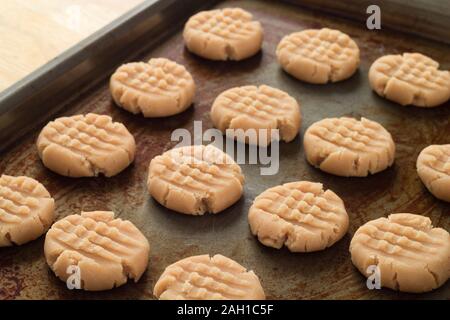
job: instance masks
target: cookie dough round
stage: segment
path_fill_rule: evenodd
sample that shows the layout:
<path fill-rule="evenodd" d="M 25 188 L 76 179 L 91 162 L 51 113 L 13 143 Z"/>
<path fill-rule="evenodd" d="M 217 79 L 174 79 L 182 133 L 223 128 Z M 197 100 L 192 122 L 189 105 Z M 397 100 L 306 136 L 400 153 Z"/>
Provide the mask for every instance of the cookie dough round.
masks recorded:
<path fill-rule="evenodd" d="M 322 29 L 309 29 L 287 35 L 279 43 L 276 50 L 277 59 L 284 70 L 296 78 L 306 82 L 317 84 L 324 84 L 328 82 L 337 82 L 348 78 L 353 75 L 359 66 L 360 58 L 360 53 L 357 44 L 346 34 L 338 30 L 324 28 Z"/>
<path fill-rule="evenodd" d="M 301 121 L 300 107 L 295 99 L 286 93 L 278 89 L 264 85 L 258 86 L 247 86 L 237 87 L 227 90 L 219 95 L 215 100 L 211 109 L 211 118 L 214 126 L 224 133 L 229 129 L 233 129 L 232 137 L 240 141 L 253 144 L 257 144 L 265 146 L 271 143 L 272 139 L 272 130 L 277 129 L 281 140 L 288 142 L 293 140 L 299 132 Z"/>
<path fill-rule="evenodd" d="M 214 60 L 241 60 L 254 55 L 261 49 L 263 38 L 263 30 L 261 25 L 258 21 L 254 21 L 251 13 L 239 8 L 227 8 L 200 12 L 192 16 L 185 25 L 183 35 L 186 46 L 188 50 L 204 58 Z"/>
<path fill-rule="evenodd" d="M 270 188 L 257 196 L 249 210 L 248 219 L 252 234 L 256 236 L 262 244 L 279 249 L 284 245 L 292 252 L 309 252 L 322 250 L 333 245 L 345 235 L 348 229 L 349 219 L 343 202 L 332 190 L 323 190 L 323 184 L 305 181 L 300 181 L 285 184 Z"/>
<path fill-rule="evenodd" d="M 148 179 L 147 183 L 149 192 L 160 204 L 177 212 L 194 215 L 202 215 L 207 212 L 217 213 L 227 208 L 236 202 L 241 196 L 243 192 L 244 177 L 238 164 L 224 152 L 213 146 L 196 145 L 176 148 L 170 150 L 155 158 L 150 162 Z"/>
<path fill-rule="evenodd" d="M 430 192 L 437 198 L 444 201 L 450 202 L 450 144 L 444 145 L 431 145 L 422 150 L 418 157 L 416 165 L 418 174 L 420 178 Z"/>
<path fill-rule="evenodd" d="M 112 122 L 112 117 L 90 113 L 85 115 L 77 115 L 69 117 L 62 117 L 48 123 L 42 130 L 37 141 L 37 146 L 40 157 L 47 168 L 61 175 L 71 177 L 90 177 L 102 174 L 108 177 L 118 174 L 133 162 L 135 153 L 135 139 L 122 123 Z"/>
<path fill-rule="evenodd" d="M 54 220 L 55 216 L 54 212 L 55 208 L 54 200 L 44 186 L 34 179 L 24 176 L 18 176 L 0 175 L 0 247 L 16 245 L 21 245 L 36 239 L 46 232 Z"/>
<path fill-rule="evenodd" d="M 412 105 L 420 107 L 433 107 L 441 104 L 447 101 L 450 97 L 450 71 L 439 70 L 439 63 L 428 57 L 419 53 L 405 53 L 401 55 L 388 55 L 378 58 L 371 66 L 369 72 L 369 81 L 372 88 L 377 94 L 387 99 L 398 103 L 402 105 Z"/>
<path fill-rule="evenodd" d="M 167 267 L 157 282 L 154 288 L 154 295 L 161 300 L 265 300 L 265 295 L 263 289 L 257 276 L 253 271 L 248 271 L 242 266 L 236 262 L 224 256 L 217 254 L 212 257 L 205 255 L 194 256 L 183 259 Z"/>
<path fill-rule="evenodd" d="M 450 274 L 450 234 L 442 228 L 433 228 L 431 221 L 428 217 L 407 213 L 390 214 L 388 218 L 381 218 L 370 221 L 359 228 L 356 232 L 350 244 L 350 250 L 352 262 L 362 274 L 368 277 L 373 274 L 368 271 L 369 266 L 378 266 L 381 286 L 399 291 L 417 293 L 430 291 L 443 285 L 447 280 Z"/>
<path fill-rule="evenodd" d="M 195 84 L 191 75 L 184 66 L 165 58 L 153 58 L 147 62 L 133 62 L 125 64 L 119 67 L 111 77 L 110 82 L 110 92 L 116 104 L 126 110 L 134 114 L 141 114 L 145 117 L 162 117 L 174 115 L 182 112 L 192 105 L 195 93 Z"/>
<path fill-rule="evenodd" d="M 149 242 L 132 222 L 113 217 L 115 213 L 107 211 L 94 211 L 92 212 L 83 212 L 79 215 L 70 215 L 56 222 L 47 233 L 44 246 L 45 256 L 48 264 L 58 278 L 66 282 L 72 274 L 71 267 L 79 270 L 81 289 L 92 291 L 108 290 L 125 284 L 129 278 L 137 282 L 147 268 L 149 255 Z"/>
<path fill-rule="evenodd" d="M 389 132 L 382 126 L 378 123 L 362 117 L 361 120 L 345 117 L 339 118 L 327 118 L 319 121 L 310 126 L 305 133 L 304 138 L 304 146 L 306 157 L 309 163 L 325 172 L 340 176 L 351 177 L 349 176 L 362 177 L 382 171 L 392 165 L 394 161 L 395 151 L 395 144 Z"/>

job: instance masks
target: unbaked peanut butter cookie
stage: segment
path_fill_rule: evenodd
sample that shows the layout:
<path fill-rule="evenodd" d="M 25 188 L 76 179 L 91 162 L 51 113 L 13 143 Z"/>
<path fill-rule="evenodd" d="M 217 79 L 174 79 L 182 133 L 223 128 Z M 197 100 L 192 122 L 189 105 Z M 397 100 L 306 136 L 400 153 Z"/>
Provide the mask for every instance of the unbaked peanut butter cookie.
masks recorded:
<path fill-rule="evenodd" d="M 46 232 L 55 219 L 55 205 L 54 200 L 44 186 L 37 181 L 29 177 L 23 176 L 18 176 L 0 175 L 0 247 L 16 245 L 21 245 L 36 239 Z"/>
<path fill-rule="evenodd" d="M 431 145 L 422 150 L 419 155 L 417 161 L 417 171 L 420 178 L 430 192 L 437 198 L 444 201 L 450 202 L 450 144 L 444 145 Z"/>
<path fill-rule="evenodd" d="M 390 133 L 379 123 L 363 118 L 359 120 L 347 117 L 339 118 L 327 118 L 319 121 L 311 125 L 306 131 L 304 137 L 304 146 L 306 157 L 309 163 L 325 172 L 340 176 L 351 177 L 364 177 L 384 170 L 393 164 L 395 153 L 395 144 Z"/>
<path fill-rule="evenodd" d="M 236 202 L 241 196 L 243 192 L 244 177 L 238 164 L 234 160 L 221 150 L 211 145 L 206 146 L 200 145 L 174 148 L 151 160 L 147 182 L 149 193 L 162 205 L 177 212 L 194 215 L 202 215 L 207 212 L 217 213 L 227 208 Z"/>
<path fill-rule="evenodd" d="M 102 174 L 108 177 L 118 174 L 133 162 L 135 154 L 135 139 L 122 123 L 112 122 L 112 117 L 90 113 L 85 115 L 77 115 L 69 117 L 62 117 L 48 123 L 42 130 L 37 141 L 38 153 L 45 167 L 59 174 L 70 177 L 90 177 Z"/>
<path fill-rule="evenodd" d="M 335 82 L 347 79 L 354 74 L 358 67 L 360 62 L 360 52 L 356 43 L 346 34 L 338 30 L 324 28 L 322 29 L 309 29 L 287 35 L 280 42 L 276 50 L 276 55 L 281 66 L 286 72 L 303 81 L 316 84 L 323 84 L 329 82 Z"/>
<path fill-rule="evenodd" d="M 417 293 L 430 291 L 443 285 L 450 276 L 450 234 L 442 228 L 434 228 L 429 217 L 407 213 L 390 214 L 387 218 L 381 218 L 367 222 L 357 230 L 350 244 L 350 250 L 352 262 L 362 274 L 368 277 L 368 268 L 375 265 L 379 270 L 380 286 L 400 291 Z"/>
<path fill-rule="evenodd" d="M 248 218 L 251 230 L 262 244 L 279 249 L 284 245 L 292 252 L 309 252 L 322 250 L 331 246 L 343 237 L 347 231 L 349 223 L 349 219 L 343 202 L 332 190 L 324 190 L 322 184 L 305 181 L 300 181 L 285 184 L 270 188 L 257 196 L 249 210 Z"/>
<path fill-rule="evenodd" d="M 254 55 L 261 49 L 263 38 L 263 30 L 261 24 L 257 21 L 253 20 L 252 14 L 240 8 L 225 8 L 199 12 L 190 18 L 185 25 L 183 35 L 186 46 L 188 50 L 202 57 L 212 60 L 241 60 Z"/>
<path fill-rule="evenodd" d="M 300 129 L 301 119 L 300 107 L 296 100 L 288 94 L 278 89 L 265 85 L 259 86 L 245 86 L 232 88 L 225 91 L 216 98 L 211 109 L 211 118 L 214 126 L 226 134 L 228 128 L 233 131 L 233 138 L 240 141 L 265 146 L 271 143 L 273 137 L 272 130 L 279 130 L 277 137 L 286 142 L 292 141 L 297 135 Z M 244 134 L 240 137 L 237 133 L 240 128 Z M 248 130 L 253 130 L 253 132 L 248 132 Z"/>
<path fill-rule="evenodd" d="M 113 98 L 117 105 L 134 114 L 141 114 L 145 117 L 164 117 L 174 115 L 182 112 L 192 105 L 195 93 L 195 84 L 191 75 L 184 66 L 168 59 L 164 58 L 153 58 L 146 62 L 133 62 L 125 64 L 119 67 L 111 77 L 110 82 L 110 91 Z"/>
<path fill-rule="evenodd" d="M 435 107 L 447 101 L 450 97 L 450 71 L 439 70 L 439 63 L 428 57 L 419 53 L 405 53 L 401 55 L 388 55 L 378 58 L 371 66 L 369 72 L 369 81 L 372 88 L 377 94 L 387 99 L 398 103 L 402 105 L 411 105 L 421 107 Z"/>
<path fill-rule="evenodd" d="M 236 262 L 224 256 L 218 254 L 213 256 L 205 255 L 194 256 L 183 259 L 167 267 L 157 282 L 154 288 L 154 295 L 161 300 L 265 300 L 265 295 L 263 289 L 257 276 L 253 271 L 248 271 L 242 266 Z"/>
<path fill-rule="evenodd" d="M 47 233 L 44 246 L 44 251 L 47 263 L 61 281 L 67 281 L 73 270 L 69 267 L 78 268 L 80 289 L 92 291 L 108 290 L 125 284 L 129 278 L 137 282 L 147 268 L 149 255 L 149 245 L 148 241 L 135 225 L 129 221 L 114 217 L 114 213 L 107 211 L 93 211 L 68 216 L 56 222 Z"/>

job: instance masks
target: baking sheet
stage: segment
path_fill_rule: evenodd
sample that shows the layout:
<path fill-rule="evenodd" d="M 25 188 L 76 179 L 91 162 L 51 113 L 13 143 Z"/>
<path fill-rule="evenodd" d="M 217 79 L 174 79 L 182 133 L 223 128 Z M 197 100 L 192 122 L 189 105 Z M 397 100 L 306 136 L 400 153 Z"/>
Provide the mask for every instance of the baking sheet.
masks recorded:
<path fill-rule="evenodd" d="M 435 199 L 420 182 L 415 170 L 415 158 L 426 145 L 450 143 L 450 103 L 434 109 L 403 107 L 384 100 L 371 91 L 367 78 L 368 68 L 375 59 L 383 54 L 413 51 L 422 52 L 441 62 L 443 68 L 450 69 L 449 46 L 389 31 L 373 32 L 365 29 L 365 25 L 278 2 L 244 0 L 221 3 L 218 7 L 237 6 L 250 11 L 264 25 L 265 37 L 262 53 L 241 62 L 213 62 L 191 55 L 183 46 L 181 30 L 156 48 L 140 56 L 139 60 L 162 56 L 184 64 L 194 77 L 197 87 L 194 106 L 182 114 L 164 119 L 148 119 L 130 114 L 114 105 L 110 96 L 106 80 L 64 107 L 64 115 L 92 112 L 111 115 L 115 121 L 123 122 L 136 138 L 137 150 L 135 163 L 114 178 L 90 178 L 74 179 L 62 177 L 44 168 L 40 161 L 34 144 L 38 131 L 26 136 L 0 156 L 0 173 L 31 176 L 42 182 L 56 200 L 57 219 L 85 210 L 113 210 L 120 218 L 130 220 L 139 227 L 151 244 L 149 268 L 138 283 L 129 283 L 113 290 L 102 292 L 69 291 L 46 265 L 43 253 L 44 237 L 23 246 L 0 249 L 0 299 L 152 299 L 153 286 L 166 266 L 189 255 L 220 253 L 255 271 L 259 275 L 268 299 L 450 299 L 450 282 L 428 294 L 403 294 L 386 289 L 367 290 L 364 277 L 352 266 L 348 249 L 351 238 L 358 227 L 367 221 L 396 212 L 410 212 L 429 216 L 435 226 L 450 230 L 450 205 Z M 205 129 L 212 126 L 208 112 L 215 97 L 227 88 L 248 84 L 266 84 L 286 91 L 300 101 L 303 118 L 301 133 L 292 143 L 280 143 L 280 172 L 274 176 L 260 176 L 258 165 L 242 165 L 246 180 L 244 196 L 234 205 L 220 214 L 197 217 L 182 215 L 163 208 L 148 195 L 146 188 L 147 168 L 152 158 L 175 145 L 170 139 L 171 132 L 177 128 L 193 129 L 193 120 L 202 120 Z M 277 250 L 263 246 L 251 235 L 247 221 L 247 212 L 255 196 L 271 186 L 295 180 L 319 181 L 337 193 L 344 200 L 350 219 L 350 227 L 347 235 L 332 247 L 321 252 L 294 255 L 285 249 Z M 396 160 L 392 168 L 368 178 L 342 178 L 323 173 L 307 164 L 303 154 L 302 140 L 305 129 L 319 119 L 344 115 L 363 116 L 379 122 L 392 133 L 397 146 Z M 321 27 L 337 28 L 350 35 L 360 45 L 362 65 L 352 78 L 336 84 L 313 85 L 300 82 L 282 71 L 276 61 L 275 46 L 285 34 L 304 29 Z"/>

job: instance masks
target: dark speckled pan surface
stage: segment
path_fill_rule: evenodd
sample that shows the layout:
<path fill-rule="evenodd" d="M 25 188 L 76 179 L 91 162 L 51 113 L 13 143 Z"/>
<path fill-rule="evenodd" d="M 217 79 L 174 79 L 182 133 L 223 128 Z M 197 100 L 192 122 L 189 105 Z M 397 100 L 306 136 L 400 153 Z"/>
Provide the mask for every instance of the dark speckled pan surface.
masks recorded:
<path fill-rule="evenodd" d="M 0 299 L 153 299 L 153 286 L 166 266 L 180 259 L 191 255 L 220 253 L 255 271 L 269 299 L 450 299 L 450 282 L 430 293 L 417 295 L 399 293 L 389 290 L 367 290 L 365 279 L 352 264 L 348 249 L 351 238 L 359 226 L 370 220 L 396 212 L 408 212 L 429 216 L 435 226 L 450 230 L 450 204 L 437 200 L 426 190 L 416 173 L 415 162 L 420 151 L 428 145 L 450 143 L 450 103 L 431 109 L 400 106 L 383 99 L 372 92 L 367 77 L 370 64 L 382 54 L 417 51 L 424 53 L 441 63 L 441 68 L 450 69 L 449 46 L 383 29 L 379 32 L 368 31 L 364 24 L 277 2 L 243 0 L 219 4 L 219 7 L 238 6 L 250 11 L 263 24 L 265 36 L 262 52 L 242 62 L 218 62 L 208 61 L 190 54 L 183 45 L 181 29 L 154 49 L 138 57 L 141 61 L 153 57 L 166 57 L 186 66 L 195 79 L 197 89 L 194 106 L 181 114 L 163 119 L 146 119 L 138 115 L 133 115 L 115 106 L 110 96 L 107 79 L 101 82 L 65 107 L 64 115 L 92 112 L 109 115 L 126 126 L 136 139 L 137 151 L 135 163 L 114 178 L 70 179 L 54 174 L 42 165 L 35 146 L 38 130 L 31 133 L 2 154 L 0 160 L 0 173 L 30 176 L 42 182 L 56 200 L 58 219 L 81 211 L 112 210 L 120 217 L 132 221 L 147 237 L 151 246 L 149 268 L 138 283 L 129 283 L 119 288 L 104 292 L 69 291 L 47 266 L 43 253 L 44 237 L 23 246 L 0 249 Z M 246 180 L 244 196 L 234 205 L 220 214 L 195 217 L 175 213 L 163 208 L 148 195 L 146 185 L 148 164 L 152 158 L 175 145 L 170 139 L 171 132 L 177 128 L 193 129 L 193 120 L 202 120 L 205 129 L 211 127 L 209 111 L 215 97 L 227 88 L 249 84 L 266 84 L 286 91 L 300 102 L 303 118 L 300 136 L 290 143 L 280 143 L 280 172 L 274 176 L 261 176 L 257 165 L 242 165 Z M 331 248 L 317 253 L 294 254 L 285 249 L 277 250 L 263 246 L 251 235 L 247 220 L 247 212 L 255 196 L 271 186 L 298 180 L 316 181 L 333 190 L 344 200 L 350 219 L 349 233 Z M 314 122 L 326 117 L 339 117 L 344 115 L 369 118 L 382 124 L 392 135 L 397 147 L 394 166 L 368 178 L 341 178 L 324 173 L 307 164 L 301 142 L 305 129 Z M 282 71 L 276 60 L 275 49 L 283 35 L 305 29 L 322 27 L 336 28 L 350 35 L 357 43 L 361 51 L 361 65 L 356 74 L 346 81 L 324 85 L 313 85 L 300 82 Z"/>

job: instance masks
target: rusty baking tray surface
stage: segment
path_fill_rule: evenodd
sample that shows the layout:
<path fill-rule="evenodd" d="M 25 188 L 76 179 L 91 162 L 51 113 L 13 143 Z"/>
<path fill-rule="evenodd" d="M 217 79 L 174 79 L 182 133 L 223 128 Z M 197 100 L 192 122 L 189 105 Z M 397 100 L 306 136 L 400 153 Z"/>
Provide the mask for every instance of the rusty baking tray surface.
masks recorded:
<path fill-rule="evenodd" d="M 211 62 L 192 55 L 184 48 L 180 29 L 154 49 L 145 52 L 134 59 L 145 60 L 151 57 L 163 56 L 184 64 L 196 80 L 197 90 L 194 106 L 182 114 L 164 119 L 147 119 L 127 113 L 114 105 L 109 94 L 107 78 L 65 106 L 63 114 L 94 112 L 111 115 L 116 121 L 123 122 L 137 139 L 137 154 L 134 164 L 114 178 L 72 179 L 59 176 L 44 168 L 40 161 L 34 144 L 38 131 L 32 132 L 2 154 L 0 161 L 0 173 L 31 176 L 42 182 L 56 199 L 58 218 L 85 210 L 110 210 L 139 226 L 151 244 L 149 268 L 138 283 L 129 283 L 119 288 L 104 292 L 69 291 L 63 282 L 57 279 L 47 266 L 43 254 L 43 237 L 24 246 L 0 249 L 0 299 L 153 299 L 152 288 L 166 266 L 184 257 L 192 255 L 221 253 L 254 270 L 260 278 L 268 299 L 421 299 L 450 298 L 450 283 L 428 294 L 403 294 L 388 290 L 367 290 L 364 277 L 352 266 L 348 249 L 351 238 L 358 227 L 369 220 L 395 212 L 410 212 L 429 216 L 435 225 L 450 231 L 450 205 L 437 200 L 426 191 L 415 172 L 415 160 L 420 150 L 430 144 L 450 143 L 450 103 L 434 109 L 403 107 L 381 99 L 371 91 L 367 78 L 368 67 L 379 55 L 412 51 L 423 52 L 441 62 L 443 68 L 450 69 L 449 46 L 390 31 L 373 32 L 366 30 L 363 24 L 276 2 L 242 0 L 229 3 L 219 3 L 219 7 L 238 6 L 250 11 L 264 25 L 265 39 L 262 52 L 242 62 Z M 243 165 L 246 178 L 245 193 L 240 201 L 220 214 L 195 217 L 178 214 L 163 208 L 148 195 L 146 188 L 147 167 L 150 159 L 175 145 L 170 140 L 171 132 L 178 127 L 192 130 L 194 120 L 202 120 L 205 128 L 211 127 L 208 113 L 213 100 L 221 91 L 234 86 L 263 83 L 285 90 L 301 102 L 303 118 L 301 134 L 292 143 L 280 145 L 280 172 L 275 176 L 260 176 L 258 165 Z M 262 246 L 251 234 L 247 222 L 247 211 L 256 195 L 271 186 L 295 180 L 320 181 L 344 199 L 350 218 L 349 232 L 341 241 L 325 251 L 305 254 L 291 254 L 285 249 L 277 250 Z M 397 145 L 396 164 L 386 171 L 367 178 L 340 178 L 323 173 L 309 166 L 304 158 L 302 139 L 305 129 L 318 119 L 344 115 L 363 116 L 381 123 L 391 132 Z M 274 51 L 283 35 L 297 30 L 321 27 L 337 28 L 350 35 L 360 45 L 362 61 L 359 71 L 347 81 L 322 86 L 303 83 L 294 79 L 282 71 L 276 61 Z M 126 61 L 116 61 L 116 67 Z"/>

